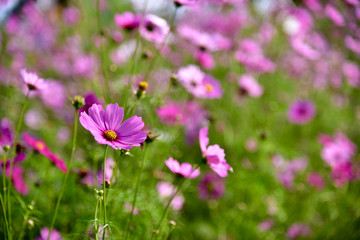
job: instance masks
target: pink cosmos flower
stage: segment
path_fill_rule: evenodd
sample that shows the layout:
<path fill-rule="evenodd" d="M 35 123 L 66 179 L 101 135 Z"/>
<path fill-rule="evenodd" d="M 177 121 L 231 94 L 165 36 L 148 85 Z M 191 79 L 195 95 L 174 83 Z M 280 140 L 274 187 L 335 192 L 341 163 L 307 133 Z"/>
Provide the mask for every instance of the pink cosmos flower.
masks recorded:
<path fill-rule="evenodd" d="M 127 211 L 131 212 L 132 208 L 132 205 L 129 203 L 124 203 L 124 207 Z M 133 210 L 133 214 L 136 215 L 140 214 L 139 213 L 139 210 L 135 207 Z"/>
<path fill-rule="evenodd" d="M 324 187 L 325 183 L 323 178 L 319 173 L 313 172 L 314 173 L 310 173 L 307 178 L 308 184 L 313 186 L 317 188 L 316 189 L 320 190 Z"/>
<path fill-rule="evenodd" d="M 174 3 L 176 7 L 185 6 L 193 6 L 198 4 L 200 2 L 197 0 L 174 0 Z"/>
<path fill-rule="evenodd" d="M 23 136 L 24 141 L 31 147 L 38 152 L 52 161 L 61 171 L 66 172 L 67 170 L 67 168 L 65 162 L 49 150 L 49 149 L 45 143 L 41 140 L 36 139 L 32 137 L 26 132 L 25 132 Z"/>
<path fill-rule="evenodd" d="M 51 231 L 47 228 L 42 228 L 40 232 L 40 236 L 35 239 L 36 240 L 48 240 L 49 235 L 49 231 Z M 51 235 L 49 239 L 50 240 L 62 240 L 62 238 L 60 234 L 57 230 L 53 229 L 51 233 Z"/>
<path fill-rule="evenodd" d="M 114 168 L 116 164 L 114 160 L 110 158 L 107 158 L 105 162 L 105 182 L 106 180 L 109 184 L 111 180 L 111 179 L 113 175 Z M 99 186 L 102 186 L 103 182 L 103 167 L 98 173 L 97 175 L 98 181 Z M 115 179 L 115 177 L 113 180 L 114 183 Z"/>
<path fill-rule="evenodd" d="M 232 171 L 232 166 L 228 165 L 225 159 L 225 153 L 223 149 L 218 145 L 217 144 L 208 146 L 209 142 L 208 133 L 208 128 L 206 127 L 201 129 L 200 128 L 199 137 L 200 147 L 203 155 L 212 170 L 216 173 L 221 177 L 227 177 L 228 173 L 227 172 L 228 170 Z"/>
<path fill-rule="evenodd" d="M 125 12 L 121 14 L 115 14 L 115 15 L 114 19 L 117 26 L 124 29 L 128 30 L 132 30 L 137 28 L 139 26 L 140 22 L 140 16 L 136 14 L 134 14 L 130 12 Z"/>
<path fill-rule="evenodd" d="M 340 187 L 344 185 L 346 183 L 354 179 L 355 175 L 353 171 L 353 164 L 349 162 L 349 163 L 340 164 L 333 168 L 331 174 L 332 179 L 334 182 L 335 186 Z"/>
<path fill-rule="evenodd" d="M 269 219 L 265 220 L 259 223 L 258 228 L 260 231 L 264 232 L 270 230 L 274 225 L 274 223 L 273 219 Z"/>
<path fill-rule="evenodd" d="M 141 36 L 148 40 L 148 41 L 153 42 L 158 44 L 163 42 L 168 34 L 170 30 L 170 28 L 168 24 L 164 19 L 152 14 L 148 14 L 146 15 L 145 15 L 141 23 L 139 31 L 140 31 Z"/>
<path fill-rule="evenodd" d="M 263 87 L 255 80 L 253 76 L 248 74 L 245 74 L 241 76 L 238 82 L 240 89 L 241 93 L 247 94 L 252 97 L 256 98 L 260 97 L 263 93 Z"/>
<path fill-rule="evenodd" d="M 221 178 L 217 175 L 215 173 L 209 172 L 204 175 L 199 182 L 198 189 L 199 198 L 202 199 L 217 199 L 221 197 L 223 195 L 225 186 L 224 187 L 224 182 L 222 178 Z"/>
<path fill-rule="evenodd" d="M 350 61 L 345 61 L 342 67 L 342 69 L 343 73 L 347 80 L 348 84 L 354 87 L 358 87 L 360 83 L 360 70 L 359 66 L 355 63 Z M 359 46 L 360 48 L 360 43 Z"/>
<path fill-rule="evenodd" d="M 141 117 L 133 116 L 122 123 L 124 115 L 124 110 L 116 103 L 107 105 L 105 112 L 101 105 L 95 104 L 89 108 L 88 113 L 84 112 L 81 113 L 80 119 L 79 119 L 84 128 L 91 132 L 95 139 L 99 144 L 106 144 L 116 149 L 122 149 L 129 150 L 133 147 L 138 146 L 145 141 L 147 135 L 145 131 L 141 131 L 142 128 L 143 130 L 144 124 Z"/>
<path fill-rule="evenodd" d="M 351 163 L 352 159 L 356 152 L 356 145 L 350 140 L 342 133 L 336 133 L 334 139 L 326 135 L 321 135 L 320 141 L 324 146 L 321 153 L 321 156 L 325 161 L 328 164 L 333 168 L 335 168 L 344 164 Z"/>
<path fill-rule="evenodd" d="M 191 165 L 190 163 L 183 163 L 180 165 L 178 161 L 173 159 L 171 156 L 169 159 L 165 161 L 165 163 L 170 170 L 174 173 L 180 175 L 185 178 L 188 178 L 192 179 L 198 177 L 200 173 L 200 170 L 198 169 L 194 169 Z"/>
<path fill-rule="evenodd" d="M 0 147 L 4 147 L 5 145 L 9 145 L 9 146 L 13 144 L 13 127 L 11 122 L 6 118 L 2 118 L 0 124 Z"/>
<path fill-rule="evenodd" d="M 169 101 L 166 105 L 157 109 L 157 113 L 162 122 L 166 124 L 173 125 L 179 124 L 183 126 L 186 122 L 188 117 L 185 112 L 185 106 L 178 104 L 176 104 L 171 101 Z"/>
<path fill-rule="evenodd" d="M 21 75 L 24 81 L 27 86 L 29 91 L 36 90 L 41 90 L 45 88 L 46 86 L 45 81 L 37 76 L 37 74 L 32 72 L 27 72 L 27 70 L 26 69 L 22 69 L 20 72 Z"/>
<path fill-rule="evenodd" d="M 78 8 L 71 6 L 66 8 L 65 8 L 63 12 L 63 18 L 66 24 L 70 25 L 74 25 L 79 21 L 80 17 L 80 12 Z"/>
<path fill-rule="evenodd" d="M 40 96 L 43 101 L 45 105 L 57 111 L 61 110 L 64 106 L 67 100 L 66 91 L 64 84 L 59 81 L 51 80 L 47 80 L 46 84 L 46 88 L 44 88 L 41 92 Z"/>
<path fill-rule="evenodd" d="M 325 14 L 328 18 L 332 20 L 334 24 L 336 24 L 338 26 L 343 26 L 345 25 L 345 21 L 344 18 L 338 10 L 332 5 L 328 3 L 325 7 Z"/>
<path fill-rule="evenodd" d="M 159 182 L 156 187 L 159 195 L 160 199 L 165 200 L 169 199 L 176 193 L 177 189 L 175 186 L 170 183 L 166 182 Z M 184 202 L 184 198 L 179 192 L 177 195 L 173 197 L 173 199 L 170 204 L 170 205 L 173 209 L 178 211 L 181 210 Z"/>
<path fill-rule="evenodd" d="M 209 75 L 202 72 L 198 66 L 193 65 L 189 65 L 189 66 L 178 69 L 178 78 L 180 82 L 188 91 L 196 97 L 201 98 L 220 98 L 223 93 L 220 82 L 216 79 Z"/>
<path fill-rule="evenodd" d="M 23 178 L 23 174 L 24 172 L 22 167 L 18 165 L 14 165 L 12 169 L 12 181 L 14 185 L 14 187 L 20 194 L 25 195 L 29 193 L 29 189 L 25 182 Z M 6 176 L 9 176 L 10 171 L 10 167 L 9 164 L 6 168 Z M 15 160 L 14 161 L 15 163 Z"/>
<path fill-rule="evenodd" d="M 306 237 L 310 235 L 311 233 L 311 231 L 308 225 L 304 224 L 292 224 L 288 229 L 286 234 L 287 238 L 292 239 L 294 239 L 301 236 L 302 237 Z"/>
<path fill-rule="evenodd" d="M 344 39 L 344 43 L 347 48 L 352 51 L 358 55 L 360 55 L 360 40 L 353 37 L 349 35 L 347 35 Z"/>
<path fill-rule="evenodd" d="M 90 92 L 84 96 L 85 104 L 83 107 L 78 110 L 79 113 L 84 112 L 88 113 L 89 108 L 93 106 L 93 104 L 95 104 L 102 105 L 102 101 L 98 99 L 96 95 L 94 93 Z"/>
<path fill-rule="evenodd" d="M 292 103 L 288 111 L 288 118 L 290 122 L 301 125 L 305 124 L 311 121 L 314 117 L 316 112 L 315 111 L 315 107 L 313 103 L 311 101 L 298 99 Z"/>

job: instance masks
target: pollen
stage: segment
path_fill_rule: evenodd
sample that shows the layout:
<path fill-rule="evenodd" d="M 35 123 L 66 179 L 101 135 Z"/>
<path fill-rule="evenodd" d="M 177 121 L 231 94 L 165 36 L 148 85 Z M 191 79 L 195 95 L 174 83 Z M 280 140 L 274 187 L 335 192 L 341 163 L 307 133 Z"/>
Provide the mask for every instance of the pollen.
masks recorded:
<path fill-rule="evenodd" d="M 37 142 L 36 145 L 37 148 L 39 148 L 37 149 L 41 151 L 42 150 L 45 148 L 45 144 L 41 142 Z"/>
<path fill-rule="evenodd" d="M 213 86 L 209 84 L 207 84 L 206 83 L 205 88 L 207 92 L 212 92 L 213 90 Z"/>
<path fill-rule="evenodd" d="M 107 140 L 112 141 L 113 141 L 117 138 L 117 134 L 112 130 L 107 130 L 104 135 Z"/>

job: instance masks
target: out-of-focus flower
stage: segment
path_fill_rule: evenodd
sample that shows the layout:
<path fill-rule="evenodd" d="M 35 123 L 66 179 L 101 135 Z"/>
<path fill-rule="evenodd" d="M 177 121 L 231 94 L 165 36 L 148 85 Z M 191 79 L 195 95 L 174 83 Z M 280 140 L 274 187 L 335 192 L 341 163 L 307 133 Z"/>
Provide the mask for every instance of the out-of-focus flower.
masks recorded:
<path fill-rule="evenodd" d="M 287 238 L 292 239 L 294 239 L 298 237 L 307 237 L 311 234 L 311 230 L 309 226 L 305 224 L 303 224 L 297 223 L 299 224 L 294 224 L 289 227 L 286 234 Z"/>
<path fill-rule="evenodd" d="M 207 162 L 212 170 L 216 173 L 221 177 L 227 177 L 229 169 L 231 171 L 232 171 L 232 167 L 228 164 L 227 163 L 225 159 L 225 153 L 223 149 L 218 145 L 217 144 L 208 146 L 209 142 L 208 133 L 208 128 L 206 127 L 201 129 L 200 128 L 199 137 L 199 141 L 201 150 L 204 158 L 206 158 Z"/>
<path fill-rule="evenodd" d="M 62 240 L 62 238 L 60 234 L 57 230 L 54 229 L 52 230 L 50 238 L 49 239 L 49 234 L 50 230 L 47 228 L 42 228 L 40 232 L 40 236 L 35 239 L 36 240 Z"/>
<path fill-rule="evenodd" d="M 339 26 L 343 26 L 345 25 L 345 21 L 343 16 L 341 14 L 334 6 L 329 3 L 325 5 L 325 14 L 328 18 L 332 20 L 335 25 Z"/>
<path fill-rule="evenodd" d="M 124 208 L 130 212 L 132 209 L 132 205 L 128 203 L 124 203 Z M 139 210 L 135 207 L 134 206 L 133 213 L 134 215 L 138 215 L 139 214 Z"/>
<path fill-rule="evenodd" d="M 214 78 L 210 75 L 203 73 L 200 68 L 194 65 L 189 65 L 189 66 L 178 69 L 178 78 L 180 82 L 188 91 L 196 97 L 201 98 L 220 98 L 223 93 L 220 82 Z"/>
<path fill-rule="evenodd" d="M 325 183 L 323 178 L 319 173 L 313 172 L 314 173 L 310 173 L 307 178 L 308 183 L 313 186 L 317 188 L 316 189 L 320 190 L 324 188 Z"/>
<path fill-rule="evenodd" d="M 80 10 L 75 7 L 71 6 L 64 9 L 63 14 L 63 18 L 66 24 L 70 25 L 74 25 L 79 21 L 80 17 Z"/>
<path fill-rule="evenodd" d="M 111 182 L 112 184 L 115 180 L 115 178 L 113 178 L 113 172 L 116 164 L 114 160 L 110 158 L 107 158 L 105 162 L 105 182 L 106 180 L 109 184 Z M 98 172 L 97 176 L 98 180 L 98 184 L 101 185 L 103 184 L 103 168 Z M 112 179 L 112 183 L 111 181 Z"/>
<path fill-rule="evenodd" d="M 343 73 L 346 78 L 346 79 L 349 84 L 350 85 L 354 87 L 358 87 L 360 83 L 360 69 L 358 65 L 356 63 L 348 61 L 345 61 L 343 64 L 342 69 Z M 360 43 L 359 45 L 359 50 L 360 48 Z"/>
<path fill-rule="evenodd" d="M 117 26 L 124 29 L 128 30 L 132 30 L 137 28 L 139 26 L 140 22 L 140 16 L 132 13 L 130 12 L 125 12 L 121 14 L 115 14 L 114 19 Z"/>
<path fill-rule="evenodd" d="M 148 14 L 143 17 L 140 27 L 140 32 L 141 36 L 150 41 L 158 44 L 163 42 L 168 34 L 170 30 L 170 28 L 167 22 L 163 19 L 155 15 L 151 14 Z"/>
<path fill-rule="evenodd" d="M 344 43 L 347 48 L 357 54 L 360 55 L 360 41 L 359 39 L 355 39 L 354 37 L 347 35 L 344 39 Z"/>
<path fill-rule="evenodd" d="M 290 122 L 301 125 L 305 124 L 309 122 L 314 118 L 315 114 L 316 113 L 314 104 L 311 101 L 307 100 L 298 99 L 293 102 L 289 108 L 288 113 L 288 118 Z"/>
<path fill-rule="evenodd" d="M 240 88 L 240 93 L 243 94 L 248 95 L 252 97 L 256 98 L 260 97 L 263 93 L 263 87 L 255 80 L 253 76 L 248 74 L 243 74 L 239 79 L 238 84 Z"/>
<path fill-rule="evenodd" d="M 185 6 L 193 6 L 198 4 L 200 2 L 197 0 L 174 0 L 174 3 L 176 7 Z"/>
<path fill-rule="evenodd" d="M 159 182 L 156 187 L 159 194 L 160 199 L 165 200 L 167 200 L 174 196 L 172 201 L 170 204 L 171 207 L 175 210 L 181 210 L 182 207 L 184 202 L 184 197 L 179 193 L 175 196 L 174 197 L 175 192 L 176 194 L 177 188 L 170 183 L 166 182 Z"/>
<path fill-rule="evenodd" d="M 24 120 L 26 125 L 34 129 L 38 129 L 44 125 L 45 121 L 45 117 L 43 113 L 38 111 L 39 110 L 31 109 L 26 112 Z"/>
<path fill-rule="evenodd" d="M 27 86 L 29 91 L 42 90 L 46 87 L 46 84 L 44 80 L 38 77 L 36 73 L 31 72 L 27 72 L 27 70 L 26 69 L 22 69 L 20 72 L 21 75 L 24 81 Z"/>
<path fill-rule="evenodd" d="M 210 172 L 211 173 L 206 173 L 201 179 L 199 182 L 198 189 L 199 198 L 204 199 L 217 199 L 221 197 L 223 195 L 224 191 L 224 183 L 222 178 L 215 174 Z"/>
<path fill-rule="evenodd" d="M 190 163 L 182 163 L 180 166 L 179 162 L 170 157 L 169 159 L 165 161 L 165 163 L 170 170 L 174 173 L 180 175 L 185 178 L 190 178 L 190 179 L 198 177 L 200 173 L 200 170 L 198 169 L 194 169 L 191 165 Z"/>
<path fill-rule="evenodd" d="M 25 182 L 23 178 L 23 174 L 24 172 L 22 167 L 18 165 L 14 165 L 12 169 L 12 179 L 14 186 L 14 187 L 17 191 L 23 195 L 25 195 L 29 193 L 29 189 Z M 9 164 L 6 168 L 6 174 L 8 177 L 10 172 L 10 168 Z"/>
<path fill-rule="evenodd" d="M 66 172 L 67 170 L 67 168 L 65 162 L 57 156 L 51 152 L 45 143 L 41 140 L 36 139 L 32 137 L 26 132 L 25 132 L 23 136 L 24 141 L 31 147 L 38 152 L 52 161 L 61 171 Z"/>
<path fill-rule="evenodd" d="M 274 223 L 273 219 L 269 219 L 265 220 L 259 223 L 258 225 L 258 229 L 263 232 L 270 230 L 274 225 Z"/>
<path fill-rule="evenodd" d="M 57 111 L 61 110 L 64 106 L 66 102 L 67 98 L 66 97 L 66 89 L 64 85 L 59 81 L 51 80 L 47 80 L 46 83 L 46 88 L 41 91 L 41 98 L 46 106 L 47 106 Z"/>
<path fill-rule="evenodd" d="M 352 170 L 353 164 L 350 162 L 342 164 L 336 166 L 332 169 L 331 176 L 334 182 L 334 183 L 337 187 L 341 187 L 342 186 L 346 183 L 354 179 L 355 174 L 354 176 L 353 168 Z"/>
<path fill-rule="evenodd" d="M 185 107 L 184 105 L 176 104 L 171 101 L 169 101 L 166 105 L 157 109 L 157 113 L 162 122 L 166 124 L 173 125 L 177 124 L 184 125 L 187 121 L 188 116 L 185 113 Z"/>
<path fill-rule="evenodd" d="M 134 53 L 136 48 L 136 42 L 135 40 L 131 40 L 129 41 L 124 43 L 119 46 L 118 48 L 111 52 L 111 56 L 110 54 L 111 59 L 115 64 L 120 65 L 126 63 L 129 59 Z"/>
<path fill-rule="evenodd" d="M 140 146 L 140 143 L 144 142 L 146 138 L 146 132 L 142 131 L 144 124 L 141 117 L 133 116 L 122 123 L 124 115 L 124 110 L 116 103 L 107 105 L 105 112 L 101 105 L 95 104 L 89 108 L 88 113 L 82 111 L 80 118 L 80 122 L 84 128 L 91 132 L 95 139 L 99 144 L 106 144 L 116 149 L 122 149 L 129 150 L 133 147 Z"/>
<path fill-rule="evenodd" d="M 243 39 L 240 43 L 238 48 L 235 53 L 235 59 L 239 62 L 245 65 L 246 69 L 250 72 L 257 73 L 273 72 L 274 71 L 276 67 L 274 63 L 269 59 L 263 56 L 262 50 L 259 44 L 253 40 L 249 39 Z"/>
<path fill-rule="evenodd" d="M 11 122 L 6 118 L 2 118 L 0 124 L 0 147 L 5 147 L 3 146 L 7 145 L 11 146 L 13 143 L 13 127 Z"/>
<path fill-rule="evenodd" d="M 90 92 L 86 94 L 84 98 L 85 101 L 85 105 L 77 111 L 80 112 L 78 113 L 84 112 L 88 113 L 89 108 L 95 104 L 102 105 L 102 101 L 100 101 L 94 93 Z"/>

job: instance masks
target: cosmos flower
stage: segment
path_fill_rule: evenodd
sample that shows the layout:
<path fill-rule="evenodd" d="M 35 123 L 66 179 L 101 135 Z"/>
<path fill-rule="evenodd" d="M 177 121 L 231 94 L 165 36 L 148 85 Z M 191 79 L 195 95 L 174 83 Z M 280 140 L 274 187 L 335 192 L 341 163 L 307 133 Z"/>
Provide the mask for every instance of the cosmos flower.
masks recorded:
<path fill-rule="evenodd" d="M 200 170 L 198 169 L 194 169 L 191 165 L 190 163 L 183 163 L 180 165 L 178 161 L 173 159 L 171 156 L 169 159 L 165 161 L 165 163 L 170 170 L 174 173 L 180 175 L 185 178 L 190 178 L 190 179 L 198 177 L 200 173 Z"/>
<path fill-rule="evenodd" d="M 11 146 L 13 141 L 13 128 L 11 122 L 6 118 L 2 118 L 0 124 L 0 147 L 5 147 L 3 146 L 7 145 Z"/>
<path fill-rule="evenodd" d="M 206 127 L 201 129 L 200 128 L 199 137 L 200 147 L 204 158 L 206 158 L 207 162 L 212 170 L 216 173 L 221 177 L 227 177 L 228 173 L 227 172 L 228 170 L 232 171 L 232 166 L 228 165 L 225 159 L 225 153 L 223 149 L 218 145 L 217 144 L 208 146 L 209 142 L 208 133 L 208 128 Z"/>
<path fill-rule="evenodd" d="M 325 183 L 323 178 L 319 173 L 313 172 L 314 173 L 310 173 L 307 178 L 308 184 L 312 186 L 316 187 L 316 189 L 320 190 L 324 187 Z"/>
<path fill-rule="evenodd" d="M 23 178 L 23 175 L 24 171 L 22 167 L 18 165 L 14 165 L 12 169 L 12 181 L 14 185 L 14 187 L 20 194 L 25 195 L 29 193 L 29 189 L 25 182 Z M 10 168 L 9 163 L 6 168 L 6 176 L 9 176 L 10 170 Z"/>
<path fill-rule="evenodd" d="M 217 175 L 214 173 L 211 172 L 207 173 L 201 178 L 199 182 L 198 189 L 199 198 L 202 199 L 217 199 L 221 197 L 223 195 L 224 191 L 224 183 L 222 178 L 221 178 Z"/>
<path fill-rule="evenodd" d="M 253 76 L 246 74 L 245 74 L 241 76 L 238 82 L 238 86 L 239 84 L 241 94 L 247 94 L 252 97 L 256 98 L 260 97 L 263 93 L 263 87 L 255 80 Z"/>
<path fill-rule="evenodd" d="M 129 150 L 133 147 L 138 146 L 145 141 L 147 135 L 145 131 L 140 131 L 144 128 L 144 124 L 141 117 L 133 116 L 122 123 L 124 115 L 124 110 L 116 103 L 107 105 L 105 112 L 102 105 L 94 104 L 89 108 L 88 113 L 82 111 L 80 118 L 80 122 L 84 128 L 91 132 L 95 139 L 99 144 L 106 144 L 116 149 L 122 149 Z"/>
<path fill-rule="evenodd" d="M 67 168 L 65 162 L 56 155 L 50 151 L 46 144 L 41 140 L 36 139 L 32 137 L 26 132 L 25 132 L 23 136 L 24 141 L 31 147 L 42 155 L 46 157 L 52 161 L 61 171 L 66 172 L 67 170 Z"/>
<path fill-rule="evenodd" d="M 111 179 L 113 183 L 115 181 L 115 177 L 113 180 L 112 178 L 113 174 L 114 168 L 116 164 L 114 160 L 110 158 L 107 158 L 105 162 L 105 181 L 109 183 L 110 183 Z M 103 167 L 98 173 L 97 175 L 98 181 L 99 186 L 102 186 L 103 182 Z"/>
<path fill-rule="evenodd" d="M 183 125 L 185 124 L 187 120 L 187 116 L 185 113 L 185 106 L 169 101 L 166 105 L 157 109 L 157 113 L 161 121 L 166 124 L 171 125 L 177 125 L 175 124 Z"/>
<path fill-rule="evenodd" d="M 316 112 L 315 111 L 315 107 L 314 105 L 311 101 L 307 100 L 298 99 L 293 102 L 290 107 L 288 111 L 288 118 L 290 122 L 301 125 L 305 124 L 311 121 L 314 117 Z"/>
<path fill-rule="evenodd" d="M 263 232 L 270 230 L 274 225 L 274 223 L 273 219 L 267 219 L 263 221 L 258 224 L 258 229 Z"/>
<path fill-rule="evenodd" d="M 102 105 L 102 101 L 99 100 L 95 94 L 90 92 L 91 93 L 87 93 L 84 98 L 85 102 L 85 105 L 77 111 L 80 112 L 78 113 L 84 112 L 88 113 L 89 108 L 92 106 L 94 105 L 92 104 L 97 104 Z"/>
<path fill-rule="evenodd" d="M 140 23 L 140 16 L 136 14 L 134 14 L 130 12 L 125 12 L 121 14 L 115 14 L 114 19 L 115 22 L 118 27 L 121 28 L 128 30 L 132 30 L 138 28 L 138 27 Z"/>
<path fill-rule="evenodd" d="M 44 80 L 38 77 L 36 73 L 30 72 L 29 73 L 26 69 L 22 69 L 20 72 L 21 75 L 24 81 L 27 86 L 29 91 L 41 90 L 45 88 L 46 86 L 46 84 Z"/>
<path fill-rule="evenodd" d="M 170 198 L 176 193 L 177 189 L 175 186 L 170 183 L 166 182 L 158 182 L 156 186 L 160 199 L 165 200 L 169 199 Z M 170 204 L 171 207 L 175 210 L 181 210 L 182 207 L 184 202 L 184 198 L 179 192 L 177 195 L 173 197 L 173 199 Z"/>
<path fill-rule="evenodd" d="M 155 15 L 151 14 L 146 14 L 148 15 L 145 15 L 141 23 L 140 28 L 140 32 L 141 36 L 148 40 L 148 41 L 153 42 L 158 44 L 163 42 L 168 34 L 170 30 L 170 28 L 167 22 L 163 19 Z"/>
<path fill-rule="evenodd" d="M 220 98 L 223 93 L 220 82 L 214 78 L 210 75 L 203 73 L 198 66 L 193 65 L 189 65 L 189 66 L 178 69 L 178 78 L 181 84 L 192 94 L 196 97 L 201 98 Z"/>
<path fill-rule="evenodd" d="M 311 233 L 311 231 L 308 225 L 302 224 L 292 224 L 288 229 L 286 235 L 288 239 L 294 239 L 300 236 L 302 237 L 306 237 L 310 235 Z"/>
<path fill-rule="evenodd" d="M 345 21 L 344 18 L 338 10 L 332 5 L 328 3 L 325 7 L 325 14 L 328 18 L 332 20 L 335 25 L 339 26 L 343 26 L 345 25 Z"/>
<path fill-rule="evenodd" d="M 51 231 L 47 228 L 42 228 L 40 232 L 40 236 L 35 239 L 36 240 L 47 240 L 49 236 L 49 231 Z M 62 240 L 62 238 L 60 234 L 57 230 L 53 229 L 51 233 L 51 235 L 49 239 L 50 240 Z"/>

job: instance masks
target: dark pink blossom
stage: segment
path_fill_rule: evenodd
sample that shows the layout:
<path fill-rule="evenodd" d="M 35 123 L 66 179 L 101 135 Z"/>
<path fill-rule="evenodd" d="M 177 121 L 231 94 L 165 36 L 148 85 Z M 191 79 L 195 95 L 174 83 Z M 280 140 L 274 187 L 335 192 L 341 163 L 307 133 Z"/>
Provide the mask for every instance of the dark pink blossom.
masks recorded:
<path fill-rule="evenodd" d="M 323 177 L 319 173 L 313 172 L 314 173 L 310 173 L 307 178 L 307 181 L 309 185 L 316 187 L 316 189 L 320 190 L 323 189 L 323 188 L 325 184 Z"/>
<path fill-rule="evenodd" d="M 140 16 L 136 14 L 134 14 L 130 12 L 125 12 L 121 14 L 115 14 L 114 19 L 117 26 L 124 29 L 128 30 L 132 30 L 137 28 L 139 26 L 140 22 Z"/>
<path fill-rule="evenodd" d="M 158 44 L 163 42 L 168 34 L 170 30 L 170 28 L 168 24 L 164 19 L 152 14 L 148 14 L 143 17 L 143 18 L 140 25 L 140 30 L 139 30 L 142 37 L 143 37 L 149 41 Z"/>
<path fill-rule="evenodd" d="M 209 173 L 205 173 L 205 175 L 201 178 L 199 182 L 198 189 L 199 198 L 202 199 L 217 199 L 221 197 L 223 195 L 225 186 L 224 187 L 224 182 L 222 178 L 221 178 L 217 175 L 211 172 Z"/>
<path fill-rule="evenodd" d="M 40 232 L 40 236 L 35 239 L 36 240 L 61 240 L 63 239 L 58 231 L 54 229 L 52 230 L 50 238 L 49 239 L 49 234 L 50 230 L 47 228 L 42 228 Z"/>
<path fill-rule="evenodd" d="M 335 25 L 340 26 L 345 26 L 345 21 L 343 16 L 342 15 L 332 4 L 328 3 L 325 7 L 325 14 L 328 18 L 332 20 Z"/>
<path fill-rule="evenodd" d="M 142 131 L 144 124 L 141 117 L 133 116 L 122 123 L 124 115 L 124 110 L 116 103 L 107 105 L 105 112 L 101 105 L 95 104 L 89 108 L 88 113 L 82 111 L 80 118 L 80 122 L 84 128 L 91 132 L 95 139 L 99 144 L 106 144 L 116 149 L 123 149 L 128 150 L 136 146 L 140 146 L 140 142 L 141 143 L 145 141 L 147 135 L 145 131 Z"/>
<path fill-rule="evenodd" d="M 255 80 L 253 76 L 248 74 L 244 74 L 239 78 L 238 83 L 241 93 L 244 94 L 248 95 L 252 97 L 256 98 L 260 97 L 263 93 L 263 87 Z"/>
<path fill-rule="evenodd" d="M 289 108 L 288 113 L 288 118 L 290 122 L 301 125 L 305 124 L 309 122 L 314 118 L 315 114 L 316 113 L 314 104 L 311 101 L 307 100 L 298 99 L 293 102 Z"/>
<path fill-rule="evenodd" d="M 307 237 L 311 234 L 311 230 L 309 226 L 305 224 L 303 224 L 297 223 L 299 224 L 294 224 L 289 227 L 286 233 L 287 238 L 290 239 L 294 239 L 298 237 Z"/>

